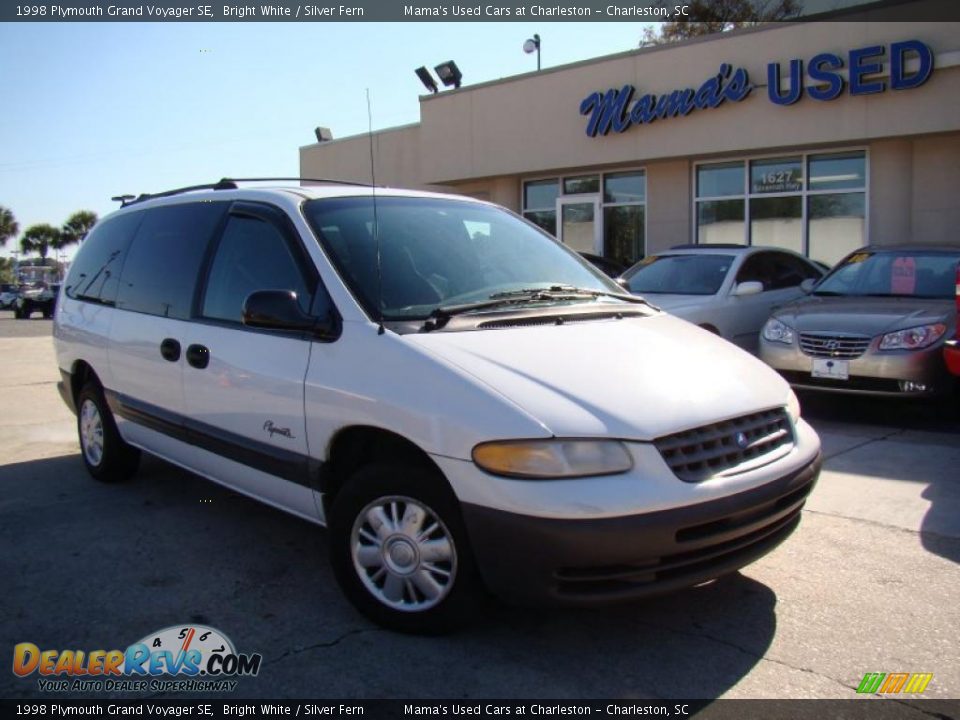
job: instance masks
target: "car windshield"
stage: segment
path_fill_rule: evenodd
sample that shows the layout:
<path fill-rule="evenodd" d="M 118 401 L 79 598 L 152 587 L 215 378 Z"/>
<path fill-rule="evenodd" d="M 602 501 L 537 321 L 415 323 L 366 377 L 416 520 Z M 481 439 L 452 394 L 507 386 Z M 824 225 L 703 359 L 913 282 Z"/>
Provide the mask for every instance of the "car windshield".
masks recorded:
<path fill-rule="evenodd" d="M 861 251 L 849 256 L 828 276 L 818 284 L 813 294 L 822 296 L 826 295 L 890 297 L 953 298 L 955 293 L 956 276 L 960 253 L 899 250 L 895 251 Z"/>
<path fill-rule="evenodd" d="M 622 289 L 593 267 L 540 230 L 504 210 L 471 202 L 433 198 L 387 196 L 376 198 L 376 217 L 371 197 L 355 197 L 309 200 L 303 210 L 322 246 L 347 285 L 371 317 L 392 320 L 423 320 L 440 308 L 484 301 L 514 291 L 565 287 L 605 293 L 623 293 Z M 375 216 L 381 261 L 381 279 L 377 274 L 377 244 L 374 231 Z M 560 302 L 593 302 L 592 296 L 570 299 L 568 294 Z M 540 295 L 531 303 L 553 302 Z"/>
<path fill-rule="evenodd" d="M 735 258 L 730 255 L 704 254 L 649 255 L 624 274 L 631 292 L 642 294 L 662 293 L 667 294 L 700 295 L 713 295 L 719 290 Z"/>

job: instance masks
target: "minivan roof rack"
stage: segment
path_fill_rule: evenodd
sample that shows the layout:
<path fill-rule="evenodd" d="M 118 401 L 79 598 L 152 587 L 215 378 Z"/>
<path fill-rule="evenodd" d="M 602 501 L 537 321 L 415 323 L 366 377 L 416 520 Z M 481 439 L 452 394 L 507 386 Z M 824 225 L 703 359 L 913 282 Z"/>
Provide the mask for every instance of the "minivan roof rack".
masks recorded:
<path fill-rule="evenodd" d="M 284 177 L 266 177 L 262 178 L 223 178 L 217 182 L 182 187 L 155 193 L 142 193 L 137 196 L 127 194 L 111 197 L 112 200 L 121 202 L 121 208 L 129 205 L 147 200 L 171 196 L 193 191 L 204 190 L 220 190 L 237 189 L 237 183 L 246 182 L 286 182 L 290 181 L 320 183 L 365 187 L 372 187 L 367 183 L 322 178 Z"/>

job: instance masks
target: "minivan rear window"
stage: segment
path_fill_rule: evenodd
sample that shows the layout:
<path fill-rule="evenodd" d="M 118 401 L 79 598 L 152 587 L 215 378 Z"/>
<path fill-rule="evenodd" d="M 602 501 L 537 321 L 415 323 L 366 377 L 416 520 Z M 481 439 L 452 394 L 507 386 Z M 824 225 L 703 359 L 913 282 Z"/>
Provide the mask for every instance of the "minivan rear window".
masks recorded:
<path fill-rule="evenodd" d="M 113 305 L 116 299 L 121 271 L 129 245 L 143 217 L 143 213 L 127 213 L 106 219 L 96 225 L 83 242 L 71 266 L 65 285 L 65 294 L 70 298 Z"/>
<path fill-rule="evenodd" d="M 230 204 L 225 202 L 204 202 L 151 208 L 143 212 L 144 218 L 129 250 L 123 268 L 121 285 L 116 302 L 118 308 L 171 318 L 188 319 L 190 315 L 199 272 L 208 243 Z"/>

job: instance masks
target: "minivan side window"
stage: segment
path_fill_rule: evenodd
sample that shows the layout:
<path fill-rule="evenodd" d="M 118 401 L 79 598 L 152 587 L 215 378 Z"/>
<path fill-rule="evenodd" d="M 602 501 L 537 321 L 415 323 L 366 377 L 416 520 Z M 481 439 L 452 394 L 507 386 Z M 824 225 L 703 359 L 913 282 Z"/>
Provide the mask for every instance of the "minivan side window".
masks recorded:
<path fill-rule="evenodd" d="M 301 307 L 307 313 L 310 309 L 312 292 L 282 232 L 272 223 L 262 219 L 243 215 L 230 215 L 211 266 L 202 306 L 202 316 L 206 318 L 241 323 L 244 300 L 252 293 L 259 290 L 294 290 Z"/>
<path fill-rule="evenodd" d="M 227 209 L 228 202 L 211 203 L 203 202 L 146 209 L 144 219 L 127 254 L 116 303 L 117 308 L 171 318 L 189 319 L 199 272 L 209 241 Z"/>
<path fill-rule="evenodd" d="M 116 216 L 100 222 L 86 237 L 71 266 L 65 285 L 65 294 L 70 298 L 112 305 L 116 299 L 121 271 L 129 245 L 143 218 L 143 213 L 134 212 Z"/>

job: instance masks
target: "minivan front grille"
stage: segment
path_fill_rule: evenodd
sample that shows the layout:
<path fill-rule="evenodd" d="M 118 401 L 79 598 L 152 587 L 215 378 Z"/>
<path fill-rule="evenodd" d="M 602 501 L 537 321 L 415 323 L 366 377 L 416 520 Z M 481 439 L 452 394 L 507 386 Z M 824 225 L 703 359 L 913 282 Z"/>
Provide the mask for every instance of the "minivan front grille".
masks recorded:
<path fill-rule="evenodd" d="M 867 349 L 870 343 L 870 338 L 862 336 L 839 335 L 806 333 L 801 333 L 799 337 L 800 348 L 804 354 L 814 357 L 823 358 L 845 358 L 850 359 L 860 357 Z"/>
<path fill-rule="evenodd" d="M 667 464 L 679 479 L 692 483 L 701 482 L 749 462 L 751 467 L 770 462 L 785 454 L 794 442 L 792 427 L 784 408 L 763 411 L 673 434 L 657 439 L 654 444 Z"/>

